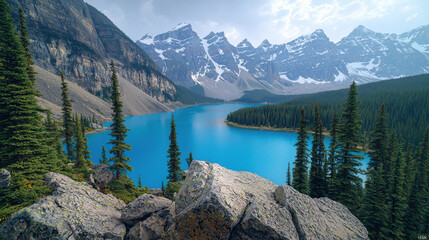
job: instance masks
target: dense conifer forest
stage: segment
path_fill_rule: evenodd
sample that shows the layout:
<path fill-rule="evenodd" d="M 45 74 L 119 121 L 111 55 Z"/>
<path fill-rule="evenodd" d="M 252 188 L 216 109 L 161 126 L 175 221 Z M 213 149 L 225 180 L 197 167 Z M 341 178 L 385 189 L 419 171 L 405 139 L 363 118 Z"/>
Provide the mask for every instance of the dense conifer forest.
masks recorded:
<path fill-rule="evenodd" d="M 388 127 L 396 130 L 399 135 L 403 138 L 405 145 L 409 143 L 415 144 L 421 139 L 429 121 L 429 74 L 421 75 L 366 84 L 357 86 L 359 106 L 359 113 L 362 117 L 362 134 L 367 137 L 372 128 L 377 115 L 377 111 L 381 104 L 385 103 L 386 111 L 389 116 L 387 123 Z M 227 120 L 240 125 L 298 129 L 301 108 L 305 108 L 306 118 L 309 122 L 309 128 L 313 128 L 313 116 L 314 102 L 318 102 L 321 120 L 325 129 L 331 129 L 333 113 L 341 113 L 343 106 L 344 100 L 347 96 L 347 89 L 305 95 L 280 104 L 259 106 L 241 109 L 228 115 Z"/>

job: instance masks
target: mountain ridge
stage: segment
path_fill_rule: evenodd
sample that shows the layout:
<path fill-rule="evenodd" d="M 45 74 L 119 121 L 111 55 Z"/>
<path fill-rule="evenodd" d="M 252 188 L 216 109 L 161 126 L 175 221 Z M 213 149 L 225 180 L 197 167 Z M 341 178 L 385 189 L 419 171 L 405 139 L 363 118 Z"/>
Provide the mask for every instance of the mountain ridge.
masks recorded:
<path fill-rule="evenodd" d="M 223 32 L 210 32 L 206 37 L 199 37 L 190 24 L 181 24 L 170 31 L 157 35 L 148 41 L 144 37 L 136 42 L 138 46 L 144 49 L 165 74 L 176 83 L 189 87 L 197 85 L 203 87 L 207 96 L 229 99 L 239 98 L 246 91 L 258 89 L 264 89 L 276 94 L 301 94 L 342 88 L 347 86 L 352 80 L 363 83 L 398 77 L 429 73 L 429 25 L 423 26 L 401 34 L 378 33 L 360 25 L 347 36 L 335 43 L 328 38 L 322 29 L 318 29 L 311 33 L 282 44 L 271 44 L 266 38 L 259 46 L 255 47 L 245 38 L 235 46 L 229 43 Z M 168 41 L 159 38 L 160 35 L 169 36 Z M 188 44 L 191 38 L 193 44 Z M 161 50 L 163 55 L 159 54 Z"/>

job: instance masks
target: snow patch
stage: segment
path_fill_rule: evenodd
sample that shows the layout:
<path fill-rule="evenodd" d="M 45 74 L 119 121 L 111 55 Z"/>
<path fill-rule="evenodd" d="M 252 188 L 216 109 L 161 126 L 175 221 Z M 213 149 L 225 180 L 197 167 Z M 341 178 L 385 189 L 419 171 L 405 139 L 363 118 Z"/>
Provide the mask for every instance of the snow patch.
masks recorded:
<path fill-rule="evenodd" d="M 163 60 L 167 59 L 169 58 L 166 58 L 163 54 L 163 53 L 165 50 L 156 49 L 155 47 L 155 52 L 157 52 L 158 53 L 160 58 Z"/>
<path fill-rule="evenodd" d="M 139 40 L 140 43 L 148 45 L 153 45 L 154 43 L 154 39 L 152 35 L 150 34 L 146 34 L 146 35 L 142 37 L 143 38 Z"/>
<path fill-rule="evenodd" d="M 215 71 L 219 74 L 218 75 L 215 81 L 217 81 L 216 82 L 220 80 L 220 78 L 224 71 L 218 63 L 214 61 L 210 55 L 208 50 L 210 45 L 208 43 L 206 39 L 202 39 L 202 44 L 205 50 L 206 54 L 208 58 L 212 63 L 215 67 Z"/>
<path fill-rule="evenodd" d="M 429 55 L 429 44 L 419 44 L 415 42 L 414 41 L 411 45 L 411 47 L 423 53 L 428 53 Z"/>
<path fill-rule="evenodd" d="M 338 75 L 335 75 L 334 83 L 335 82 L 342 82 L 346 80 L 347 80 L 347 76 L 337 69 L 338 73 Z"/>
<path fill-rule="evenodd" d="M 186 27 L 191 25 L 188 23 L 179 23 L 179 24 L 175 26 L 172 30 L 173 31 Z"/>

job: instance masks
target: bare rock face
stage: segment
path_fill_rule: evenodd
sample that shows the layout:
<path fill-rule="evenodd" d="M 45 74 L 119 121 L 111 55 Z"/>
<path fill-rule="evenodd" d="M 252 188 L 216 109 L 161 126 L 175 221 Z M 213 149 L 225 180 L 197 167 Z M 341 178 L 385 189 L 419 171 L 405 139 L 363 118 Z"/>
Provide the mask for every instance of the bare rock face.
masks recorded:
<path fill-rule="evenodd" d="M 197 161 L 193 162 L 176 200 L 176 214 L 173 224 L 165 235 L 164 239 L 315 239 L 368 239 L 367 230 L 343 205 L 325 198 L 319 199 L 313 199 L 300 193 L 288 186 L 278 186 L 271 182 L 254 174 L 246 172 L 237 172 L 226 169 L 217 164 Z"/>
<path fill-rule="evenodd" d="M 55 173 L 48 173 L 46 176 L 46 182 L 52 191 L 52 195 L 45 198 L 41 199 L 36 203 L 15 213 L 4 223 L 0 227 L 0 239 L 8 239 L 12 240 L 17 239 L 123 239 L 126 232 L 126 226 L 120 221 L 121 213 L 120 211 L 125 205 L 123 201 L 117 199 L 111 195 L 105 195 L 92 188 L 89 184 L 75 181 L 63 175 Z"/>
<path fill-rule="evenodd" d="M 0 172 L 0 189 L 3 189 L 8 187 L 10 183 L 10 179 L 11 177 L 10 172 L 5 169 L 1 169 Z"/>
<path fill-rule="evenodd" d="M 109 89 L 110 83 L 110 69 L 109 64 L 112 59 L 114 60 L 118 71 L 118 77 L 126 79 L 146 93 L 161 102 L 175 101 L 176 89 L 172 82 L 165 77 L 145 52 L 141 49 L 119 29 L 102 13 L 82 0 L 40 0 L 36 1 L 20 0 L 7 0 L 11 7 L 13 19 L 19 19 L 17 15 L 19 6 L 23 6 L 24 13 L 27 17 L 27 25 L 30 33 L 29 37 L 31 41 L 31 50 L 35 64 L 51 72 L 56 73 L 63 71 L 67 79 L 78 84 L 93 93 L 101 93 Z"/>
<path fill-rule="evenodd" d="M 160 239 L 162 235 L 172 224 L 174 213 L 174 205 L 171 200 L 161 197 L 155 196 L 151 194 L 144 194 L 129 204 L 122 212 L 122 220 L 130 229 L 129 233 L 127 234 L 126 239 L 143 239 L 147 240 L 154 239 Z"/>

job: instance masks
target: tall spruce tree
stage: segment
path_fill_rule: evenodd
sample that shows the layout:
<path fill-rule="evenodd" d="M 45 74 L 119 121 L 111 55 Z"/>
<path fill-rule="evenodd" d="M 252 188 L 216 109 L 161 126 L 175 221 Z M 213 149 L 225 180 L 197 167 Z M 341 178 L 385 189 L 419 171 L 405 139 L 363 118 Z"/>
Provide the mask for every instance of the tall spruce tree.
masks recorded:
<path fill-rule="evenodd" d="M 293 171 L 293 175 L 292 186 L 301 193 L 308 194 L 309 190 L 308 177 L 308 156 L 307 141 L 309 138 L 307 132 L 307 121 L 305 118 L 305 112 L 304 108 L 302 108 L 299 122 L 300 126 L 298 132 L 298 140 L 295 146 L 297 147 L 296 154 Z"/>
<path fill-rule="evenodd" d="M 410 195 L 411 191 L 411 186 L 413 185 L 415 177 L 416 171 L 416 163 L 415 158 L 413 151 L 413 147 L 410 143 L 407 148 L 407 150 L 405 154 L 405 162 L 404 173 L 405 177 L 404 182 L 404 189 L 406 193 L 406 199 L 408 199 Z"/>
<path fill-rule="evenodd" d="M 63 146 L 60 139 L 61 139 L 60 132 L 55 121 L 52 120 L 51 113 L 50 111 L 47 111 L 46 116 L 45 126 L 45 130 L 47 133 L 47 137 L 49 140 L 49 145 L 54 147 L 56 151 L 56 159 L 58 159 L 59 163 L 68 163 L 67 158 L 63 149 Z"/>
<path fill-rule="evenodd" d="M 174 193 L 179 191 L 180 187 L 179 183 L 182 178 L 181 174 L 182 170 L 180 166 L 181 163 L 180 158 L 180 153 L 179 148 L 177 142 L 177 138 L 176 127 L 174 119 L 174 115 L 173 114 L 170 126 L 171 126 L 171 130 L 169 138 L 170 142 L 168 153 L 168 173 L 167 179 L 169 180 L 167 184 L 166 191 L 166 195 L 170 198 L 174 197 Z"/>
<path fill-rule="evenodd" d="M 138 178 L 138 188 L 142 188 L 142 186 L 141 177 L 139 173 Z"/>
<path fill-rule="evenodd" d="M 288 161 L 288 166 L 286 180 L 286 184 L 290 186 L 291 186 L 291 173 L 290 164 Z"/>
<path fill-rule="evenodd" d="M 75 163 L 74 168 L 81 172 L 86 172 L 88 169 L 89 165 L 87 161 L 87 159 L 85 159 L 85 153 L 84 155 L 85 147 L 82 132 L 82 127 L 80 119 L 79 121 L 79 117 L 76 113 L 75 117 L 76 121 L 75 120 L 74 135 L 74 142 L 75 140 L 74 147 L 74 151 L 75 155 L 74 157 Z"/>
<path fill-rule="evenodd" d="M 169 175 L 168 173 L 167 180 L 168 178 L 169 182 L 179 182 L 181 179 L 181 172 L 182 170 L 180 166 L 181 161 L 180 160 L 180 153 L 179 148 L 177 142 L 177 138 L 176 127 L 174 119 L 174 115 L 173 114 L 172 119 L 170 125 L 171 126 L 171 130 L 169 138 L 170 142 L 168 153 L 168 159 L 169 157 L 168 165 L 168 169 Z"/>
<path fill-rule="evenodd" d="M 81 123 L 81 129 L 83 138 L 84 146 L 84 155 L 85 159 L 90 160 L 91 156 L 91 154 L 90 156 L 91 151 L 89 151 L 88 140 L 85 134 L 85 128 L 84 119 L 83 121 L 84 117 L 84 116 L 81 115 L 81 119 L 80 117 Z"/>
<path fill-rule="evenodd" d="M 400 139 L 400 144 L 394 144 L 398 149 L 395 158 L 392 163 L 392 174 L 390 179 L 391 183 L 388 197 L 387 201 L 388 205 L 388 232 L 387 237 L 390 239 L 397 239 L 399 240 L 404 239 L 404 231 L 403 233 L 404 225 L 404 217 L 407 206 L 407 196 L 406 192 L 404 188 L 405 184 L 404 183 L 405 179 L 404 172 L 404 155 L 402 151 L 402 144 Z"/>
<path fill-rule="evenodd" d="M 336 180 L 338 189 L 338 201 L 345 205 L 353 214 L 357 213 L 358 208 L 359 196 L 358 189 L 361 188 L 361 180 L 357 174 L 360 172 L 359 167 L 361 165 L 360 161 L 364 157 L 355 153 L 359 151 L 358 147 L 361 142 L 361 133 L 360 135 L 361 122 L 358 111 L 357 91 L 355 82 L 352 82 L 342 114 L 339 135 L 339 146 L 340 152 L 337 176 Z"/>
<path fill-rule="evenodd" d="M 369 239 L 387 239 L 388 225 L 387 223 L 388 219 L 388 208 L 386 204 L 384 190 L 385 185 L 383 177 L 383 170 L 380 168 L 376 169 L 372 168 L 369 168 L 366 183 L 366 189 L 364 197 L 362 206 L 359 212 L 360 219 L 367 229 L 369 233 Z M 381 162 L 378 166 L 382 166 Z"/>
<path fill-rule="evenodd" d="M 106 151 L 104 147 L 104 145 L 102 145 L 102 148 L 101 159 L 99 160 L 100 164 L 108 164 L 108 160 L 106 155 Z"/>
<path fill-rule="evenodd" d="M 110 153 L 114 156 L 110 158 L 111 163 L 112 161 L 111 169 L 116 175 L 117 180 L 122 176 L 126 176 L 127 170 L 132 172 L 132 168 L 127 162 L 131 161 L 129 157 L 125 157 L 125 151 L 131 150 L 131 145 L 129 145 L 124 142 L 127 135 L 126 133 L 129 131 L 124 124 L 124 117 L 122 109 L 122 103 L 120 99 L 120 95 L 119 86 L 117 75 L 113 60 L 112 60 L 110 65 L 111 69 L 111 82 L 111 91 L 112 113 L 112 117 L 113 121 L 111 125 L 111 131 L 110 135 L 112 138 L 109 143 L 113 145 Z"/>
<path fill-rule="evenodd" d="M 29 34 L 26 25 L 26 18 L 21 7 L 19 7 L 19 11 L 20 25 L 19 27 L 20 37 L 21 44 L 25 53 L 25 55 L 27 63 L 27 74 L 29 79 L 32 83 L 34 88 L 35 84 L 35 79 L 36 81 L 35 75 L 36 75 L 32 65 L 34 64 L 32 60 L 32 55 L 30 51 L 30 42 L 28 36 Z M 37 95 L 40 95 L 37 91 L 36 92 Z"/>
<path fill-rule="evenodd" d="M 416 173 L 414 183 L 411 188 L 410 195 L 408 201 L 408 208 L 405 215 L 404 219 L 405 225 L 404 232 L 408 238 L 414 238 L 423 233 L 426 227 L 425 224 L 425 217 L 427 212 L 428 191 L 428 179 L 429 145 L 429 126 L 426 131 L 425 135 L 420 145 L 418 150 L 417 161 L 416 165 L 417 165 Z"/>
<path fill-rule="evenodd" d="M 335 200 L 337 196 L 336 185 L 335 183 L 337 170 L 339 152 L 338 145 L 338 133 L 339 129 L 338 122 L 338 118 L 336 113 L 334 113 L 334 114 L 331 125 L 330 136 L 331 137 L 327 161 L 327 175 L 328 193 L 328 197 Z"/>
<path fill-rule="evenodd" d="M 56 168 L 56 163 L 55 150 L 48 143 L 44 129 L 42 118 L 39 112 L 40 108 L 37 103 L 36 92 L 27 72 L 28 64 L 25 51 L 21 45 L 21 42 L 10 17 L 10 7 L 4 0 L 0 0 L 0 113 L 0 168 L 8 168 L 12 173 L 13 179 L 11 181 L 18 185 L 17 181 L 24 179 L 30 181 L 36 181 L 43 182 L 43 174 Z"/>
<path fill-rule="evenodd" d="M 65 73 L 61 72 L 61 78 L 62 100 L 62 111 L 63 117 L 64 139 L 65 137 L 64 142 L 66 146 L 66 151 L 69 161 L 73 161 L 73 144 L 72 140 L 73 136 L 73 128 L 74 122 L 73 124 L 72 109 L 72 102 L 73 102 L 70 98 L 69 99 L 67 82 L 65 80 L 64 74 Z"/>
<path fill-rule="evenodd" d="M 374 130 L 371 133 L 371 140 L 369 146 L 371 150 L 368 153 L 370 157 L 369 164 L 368 162 L 368 167 L 376 169 L 380 163 L 383 163 L 383 166 L 386 167 L 385 165 L 389 156 L 388 155 L 388 132 L 387 119 L 385 110 L 385 106 L 383 103 L 380 107 Z"/>
<path fill-rule="evenodd" d="M 310 196 L 314 198 L 325 197 L 327 194 L 327 188 L 328 188 L 326 180 L 325 163 L 325 151 L 323 129 L 323 123 L 320 118 L 319 109 L 316 101 L 315 106 L 314 123 L 312 147 L 311 156 L 311 162 L 309 178 L 309 182 Z"/>

